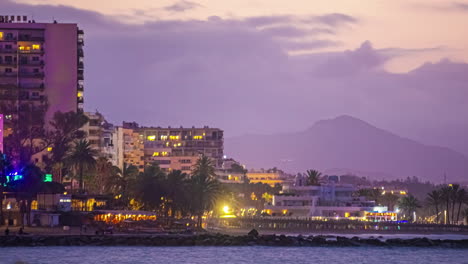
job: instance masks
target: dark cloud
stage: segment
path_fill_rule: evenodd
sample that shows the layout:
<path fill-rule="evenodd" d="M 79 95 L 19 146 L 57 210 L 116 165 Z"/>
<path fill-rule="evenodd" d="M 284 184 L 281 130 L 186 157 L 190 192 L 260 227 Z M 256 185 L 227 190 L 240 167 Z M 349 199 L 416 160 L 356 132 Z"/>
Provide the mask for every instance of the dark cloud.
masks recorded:
<path fill-rule="evenodd" d="M 179 0 L 179 1 L 175 3 L 164 8 L 166 11 L 175 12 L 184 12 L 188 10 L 194 9 L 200 7 L 201 7 L 201 5 L 197 3 L 190 1 L 183 0 Z"/>
<path fill-rule="evenodd" d="M 335 27 L 348 24 L 354 24 L 358 23 L 358 19 L 354 17 L 345 14 L 337 13 L 331 13 L 333 14 L 329 14 L 318 16 L 312 16 L 303 20 L 303 22 L 310 23 L 320 23 Z"/>
<path fill-rule="evenodd" d="M 457 3 L 453 3 L 453 7 L 458 10 L 463 11 L 468 11 L 468 3 L 460 2 L 455 2 Z"/>

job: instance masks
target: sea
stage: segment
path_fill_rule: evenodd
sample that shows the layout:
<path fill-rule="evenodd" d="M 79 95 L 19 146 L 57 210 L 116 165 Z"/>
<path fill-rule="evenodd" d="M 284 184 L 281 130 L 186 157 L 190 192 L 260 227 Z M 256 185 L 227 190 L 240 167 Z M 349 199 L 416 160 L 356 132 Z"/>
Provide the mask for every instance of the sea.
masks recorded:
<path fill-rule="evenodd" d="M 113 247 L 95 247 L 82 246 L 78 247 L 18 247 L 0 248 L 0 263 L 4 264 L 66 264 L 80 264 L 89 263 L 110 264 L 129 263 L 144 264 L 167 263 L 171 264 L 182 263 L 200 264 L 211 263 L 221 264 L 236 263 L 251 264 L 249 263 L 281 264 L 292 263 L 296 264 L 307 263 L 327 263 L 340 264 L 361 263 L 365 264 L 386 263 L 405 263 L 409 264 L 446 263 L 454 264 L 463 263 L 468 263 L 468 250 L 443 248 L 397 248 L 363 247 L 356 248 L 340 247 L 264 247 L 260 246 L 244 247 Z"/>

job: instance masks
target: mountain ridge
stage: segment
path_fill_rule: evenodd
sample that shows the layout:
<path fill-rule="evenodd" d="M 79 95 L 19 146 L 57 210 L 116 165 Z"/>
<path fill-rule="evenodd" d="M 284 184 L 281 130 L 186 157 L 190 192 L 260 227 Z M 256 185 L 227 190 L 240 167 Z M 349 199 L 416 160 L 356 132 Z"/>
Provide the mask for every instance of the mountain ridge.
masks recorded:
<path fill-rule="evenodd" d="M 424 179 L 438 182 L 445 173 L 452 180 L 460 180 L 468 174 L 468 158 L 462 154 L 445 147 L 426 145 L 374 126 L 360 119 L 347 115 L 343 115 L 330 119 L 317 121 L 310 127 L 302 132 L 288 133 L 273 135 L 248 135 L 225 139 L 225 148 L 227 154 L 253 168 L 264 168 L 277 167 L 292 173 L 301 172 L 311 168 L 316 168 L 324 171 L 338 168 L 359 171 L 370 171 L 399 178 L 417 176 Z"/>

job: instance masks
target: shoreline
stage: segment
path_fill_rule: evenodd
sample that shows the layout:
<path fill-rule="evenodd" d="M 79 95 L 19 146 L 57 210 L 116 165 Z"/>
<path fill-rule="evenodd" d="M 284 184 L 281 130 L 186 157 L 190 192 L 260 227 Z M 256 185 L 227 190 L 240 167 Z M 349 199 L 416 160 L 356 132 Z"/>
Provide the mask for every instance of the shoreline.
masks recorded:
<path fill-rule="evenodd" d="M 431 239 L 422 236 L 417 238 L 406 239 L 398 238 L 364 238 L 355 236 L 351 238 L 342 236 L 325 236 L 321 235 L 311 236 L 297 235 L 299 236 L 271 235 L 266 234 L 258 235 L 254 232 L 249 235 L 236 236 L 217 233 L 217 234 L 210 233 L 190 235 L 181 234 L 153 235 L 147 235 L 143 234 L 137 235 L 132 234 L 100 235 L 32 235 L 10 236 L 0 236 L 0 247 L 29 247 L 52 246 L 177 246 L 269 246 L 292 247 L 407 247 L 428 247 L 447 248 L 468 249 L 468 239 Z"/>

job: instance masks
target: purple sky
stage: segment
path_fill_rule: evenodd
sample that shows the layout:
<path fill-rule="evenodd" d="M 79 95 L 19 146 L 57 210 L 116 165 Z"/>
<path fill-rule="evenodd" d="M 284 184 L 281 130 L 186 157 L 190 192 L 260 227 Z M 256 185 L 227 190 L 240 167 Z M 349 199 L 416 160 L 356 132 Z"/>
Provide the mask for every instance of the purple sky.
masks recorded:
<path fill-rule="evenodd" d="M 17 2 L 0 0 L 2 13 L 33 15 L 37 21 L 77 22 L 85 31 L 85 108 L 89 111 L 99 110 L 113 123 L 133 120 L 146 125 L 198 126 L 207 125 L 224 128 L 228 137 L 250 133 L 273 133 L 304 130 L 318 120 L 346 114 L 362 119 L 376 126 L 427 144 L 446 146 L 468 155 L 468 35 L 461 32 L 468 27 L 468 1 L 392 1 L 392 6 L 386 6 L 380 1 L 365 1 L 360 5 L 350 1 L 332 1 L 314 6 L 303 1 L 269 1 L 227 1 L 225 6 L 214 0 L 194 1 L 138 1 L 139 6 L 135 7 L 135 1 L 81 1 L 27 0 Z"/>

